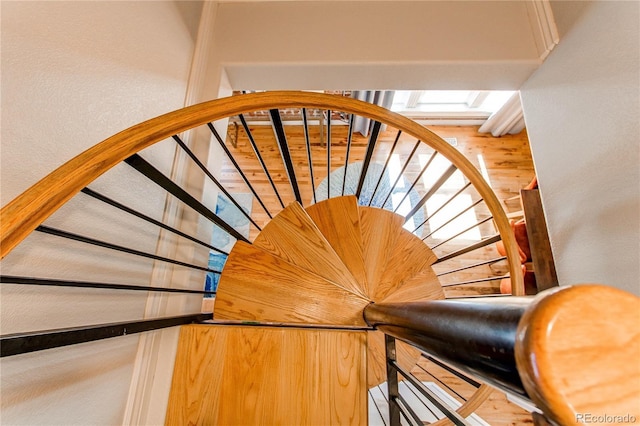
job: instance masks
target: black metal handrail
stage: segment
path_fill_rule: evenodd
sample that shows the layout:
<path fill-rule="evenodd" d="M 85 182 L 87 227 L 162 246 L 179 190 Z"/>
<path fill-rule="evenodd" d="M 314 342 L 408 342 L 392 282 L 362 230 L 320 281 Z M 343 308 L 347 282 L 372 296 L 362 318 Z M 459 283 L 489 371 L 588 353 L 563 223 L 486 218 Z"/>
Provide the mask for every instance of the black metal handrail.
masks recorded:
<path fill-rule="evenodd" d="M 402 303 L 370 304 L 364 309 L 364 317 L 367 324 L 389 335 L 404 341 L 437 358 L 467 373 L 480 378 L 487 383 L 506 391 L 527 397 L 516 367 L 514 351 L 517 326 L 531 299 L 524 297 L 498 298 L 485 299 L 481 298 Z"/>

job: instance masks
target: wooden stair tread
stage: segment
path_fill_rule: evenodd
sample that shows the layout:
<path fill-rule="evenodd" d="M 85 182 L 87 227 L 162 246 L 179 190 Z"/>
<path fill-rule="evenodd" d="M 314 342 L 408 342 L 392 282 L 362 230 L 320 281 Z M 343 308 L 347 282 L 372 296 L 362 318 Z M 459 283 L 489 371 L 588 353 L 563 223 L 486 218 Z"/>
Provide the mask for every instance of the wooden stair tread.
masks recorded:
<path fill-rule="evenodd" d="M 345 196 L 326 200 L 310 206 L 305 209 L 320 231 L 330 244 L 359 284 L 363 294 L 367 295 L 366 275 L 364 265 L 363 243 L 360 228 L 360 219 L 356 196 Z"/>
<path fill-rule="evenodd" d="M 254 241 L 254 245 L 267 251 L 301 268 L 319 275 L 350 292 L 365 297 L 367 296 L 362 290 L 359 283 L 349 270 L 309 216 L 298 202 L 294 202 L 281 212 L 268 223 Z"/>
<path fill-rule="evenodd" d="M 412 277 L 419 272 L 428 267 L 430 271 L 430 266 L 437 258 L 431 250 L 422 240 L 406 230 L 401 229 L 387 261 L 383 272 L 374 292 L 370 296 L 375 303 L 388 297 L 392 293 L 397 291 L 402 282 Z M 404 301 L 411 300 L 406 298 Z"/>
<path fill-rule="evenodd" d="M 389 211 L 377 208 L 369 207 L 360 207 L 359 210 L 363 247 L 365 270 L 368 289 L 368 295 L 371 300 L 376 293 L 376 289 L 383 275 L 392 248 L 401 232 L 404 218 Z"/>
<path fill-rule="evenodd" d="M 234 247 L 227 260 L 220 280 L 215 303 L 214 315 L 216 319 L 232 319 L 270 322 L 342 325 L 365 325 L 362 315 L 362 310 L 368 303 L 367 299 L 339 287 L 320 276 L 286 261 L 258 247 L 239 241 Z"/>
<path fill-rule="evenodd" d="M 181 328 L 178 348 L 166 415 L 165 425 L 365 425 L 367 421 L 367 390 L 365 380 L 366 356 L 366 333 L 362 331 L 236 326 L 186 325 Z"/>
<path fill-rule="evenodd" d="M 444 299 L 445 297 L 440 281 L 432 269 L 430 265 L 426 265 L 421 271 L 409 278 L 402 281 L 390 294 L 380 301 L 380 303 L 390 303 L 414 301 L 423 301 Z"/>

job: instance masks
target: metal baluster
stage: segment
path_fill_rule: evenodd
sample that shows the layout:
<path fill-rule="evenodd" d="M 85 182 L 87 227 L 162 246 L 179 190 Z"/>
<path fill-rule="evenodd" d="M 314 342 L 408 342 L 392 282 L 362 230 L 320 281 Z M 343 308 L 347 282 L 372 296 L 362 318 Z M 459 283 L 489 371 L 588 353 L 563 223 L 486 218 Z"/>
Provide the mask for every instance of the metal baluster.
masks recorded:
<path fill-rule="evenodd" d="M 373 200 L 387 168 L 390 160 L 392 157 L 397 144 L 402 133 L 402 131 L 398 131 L 397 135 L 395 139 L 389 154 L 386 160 L 381 173 L 376 184 L 371 197 L 367 206 L 371 206 Z"/>
<path fill-rule="evenodd" d="M 206 167 L 195 155 L 181 139 L 178 135 L 174 135 L 173 138 L 176 142 L 198 166 L 214 183 L 224 194 L 249 221 L 260 231 L 262 231 L 260 227 L 232 196 L 221 184 Z"/>
<path fill-rule="evenodd" d="M 419 225 L 411 232 L 414 233 L 440 211 L 454 199 L 468 188 L 471 184 L 471 182 L 467 182 L 467 184 L 465 184 L 463 188 L 462 188 L 458 191 L 440 206 L 432 213 Z"/>
<path fill-rule="evenodd" d="M 442 287 L 449 287 L 465 285 L 481 283 L 483 282 L 501 280 L 506 278 L 510 278 L 509 274 L 504 276 L 495 277 L 491 277 L 480 279 L 472 280 L 442 285 Z"/>
<path fill-rule="evenodd" d="M 352 113 L 350 117 L 349 124 L 347 142 L 344 171 L 342 187 L 341 195 L 344 195 L 345 185 L 346 180 L 347 176 L 349 160 L 350 151 L 352 139 L 352 132 L 354 120 L 354 116 Z"/>
<path fill-rule="evenodd" d="M 81 192 L 103 202 L 144 220 L 189 240 L 196 243 L 222 254 L 228 255 L 228 253 L 217 248 L 207 243 L 182 232 L 163 223 L 141 213 L 124 205 L 101 194 L 86 187 L 81 190 Z"/>
<path fill-rule="evenodd" d="M 312 188 L 313 199 L 314 205 L 316 202 L 316 194 L 314 178 L 312 158 L 308 125 L 308 122 L 306 108 L 302 108 L 301 112 L 303 120 L 304 133 L 305 137 L 307 153 L 308 161 L 310 172 L 310 177 Z"/>
<path fill-rule="evenodd" d="M 149 253 L 110 243 L 99 240 L 76 234 L 42 225 L 40 225 L 34 230 L 47 234 L 65 238 L 88 244 L 126 253 L 151 259 L 165 262 L 194 269 L 220 274 L 222 273 L 216 270 L 164 257 Z"/>
<path fill-rule="evenodd" d="M 452 164 L 441 176 L 433 185 L 422 198 L 405 217 L 405 223 L 422 208 L 422 207 L 440 188 L 453 174 L 458 169 Z"/>
<path fill-rule="evenodd" d="M 396 351 L 395 338 L 385 334 L 386 363 L 388 399 L 389 403 L 389 412 L 390 420 L 389 422 L 391 426 L 400 426 L 400 409 L 397 402 L 399 395 L 397 371 L 393 368 L 392 363 L 396 361 Z"/>
<path fill-rule="evenodd" d="M 283 160 L 292 189 L 297 202 L 303 205 L 303 202 L 300 193 L 296 177 L 293 163 L 291 157 L 285 133 L 280 115 L 279 110 L 275 109 L 269 111 L 274 133 L 276 137 L 281 156 Z"/>
<path fill-rule="evenodd" d="M 483 201 L 483 199 L 479 199 L 474 203 L 469 206 L 454 216 L 438 227 L 430 232 L 428 235 L 421 239 L 424 241 L 427 238 L 434 234 L 436 232 L 444 227 L 462 215 L 479 204 Z"/>
<path fill-rule="evenodd" d="M 209 295 L 215 295 L 216 291 L 204 291 L 184 289 L 149 286 L 140 286 L 124 284 L 93 282 L 83 281 L 63 280 L 49 279 L 30 277 L 24 277 L 0 275 L 0 283 L 9 284 L 14 284 L 40 286 L 75 287 L 78 288 L 96 288 L 120 290 L 145 291 L 192 294 Z"/>
<path fill-rule="evenodd" d="M 249 243 L 249 240 L 228 224 L 209 209 L 164 175 L 140 156 L 137 153 L 124 160 L 124 161 L 146 177 L 179 199 L 200 214 L 205 217 L 235 238 L 242 241 Z"/>
<path fill-rule="evenodd" d="M 285 207 L 284 203 L 281 198 L 279 193 L 271 176 L 259 150 L 251 132 L 245 119 L 243 115 L 240 113 L 239 118 L 247 136 L 254 152 L 267 178 L 268 179 L 281 206 L 283 208 Z"/>
<path fill-rule="evenodd" d="M 493 218 L 494 217 L 490 216 L 465 229 L 459 232 L 453 236 L 447 239 L 432 247 L 430 248 L 434 249 L 446 243 L 463 234 L 476 227 L 477 227 L 486 222 L 493 219 Z"/>
<path fill-rule="evenodd" d="M 330 192 L 331 186 L 330 180 L 331 174 L 331 110 L 328 110 L 327 113 L 327 199 L 331 198 Z"/>
<path fill-rule="evenodd" d="M 245 183 L 248 187 L 263 209 L 270 219 L 273 217 L 258 194 L 257 193 L 240 167 L 215 128 L 211 123 L 207 123 L 208 127 L 218 142 L 221 147 L 225 152 L 227 156 L 234 166 L 236 170 L 240 175 Z"/>
<path fill-rule="evenodd" d="M 476 243 L 470 245 L 464 248 L 444 256 L 435 261 L 433 264 L 435 264 L 446 261 L 459 256 L 475 250 L 486 246 L 492 244 L 501 240 L 500 233 L 495 235 L 487 238 Z"/>
<path fill-rule="evenodd" d="M 441 276 L 457 272 L 464 270 L 473 268 L 479 266 L 487 265 L 499 262 L 500 261 L 505 260 L 508 258 L 505 256 L 502 257 L 485 261 L 455 269 L 437 274 L 435 275 L 440 276 Z"/>
<path fill-rule="evenodd" d="M 383 209 L 389 198 L 393 193 L 393 191 L 400 180 L 402 178 L 405 171 L 412 159 L 414 155 L 421 143 L 419 139 L 414 146 L 410 154 L 393 184 L 390 188 L 389 192 L 385 198 L 382 204 Z"/>
<path fill-rule="evenodd" d="M 362 169 L 360 175 L 359 181 L 355 195 L 358 200 L 359 200 L 362 188 L 364 184 L 366 176 L 379 134 L 381 127 L 381 123 L 377 121 L 374 123 L 367 147 L 367 149 L 363 163 Z"/>
<path fill-rule="evenodd" d="M 394 209 L 394 213 L 396 212 L 403 203 L 406 198 L 417 184 L 423 175 L 435 158 L 439 152 L 435 151 L 434 152 L 420 172 L 403 197 L 396 208 Z"/>

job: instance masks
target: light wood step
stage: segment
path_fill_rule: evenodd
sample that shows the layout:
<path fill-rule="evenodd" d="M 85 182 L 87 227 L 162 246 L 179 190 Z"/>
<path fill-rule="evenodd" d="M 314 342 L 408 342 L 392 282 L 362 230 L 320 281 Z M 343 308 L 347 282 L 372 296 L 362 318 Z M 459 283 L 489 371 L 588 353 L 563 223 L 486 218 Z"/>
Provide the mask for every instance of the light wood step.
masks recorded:
<path fill-rule="evenodd" d="M 174 425 L 367 425 L 367 391 L 365 378 L 366 360 L 365 346 L 367 332 L 308 329 L 202 325 L 189 325 L 181 329 L 165 424 Z"/>
<path fill-rule="evenodd" d="M 366 280 L 366 275 L 364 267 L 364 255 L 362 237 L 360 227 L 360 218 L 356 196 L 343 196 L 329 199 L 310 206 L 305 209 L 320 231 L 333 248 L 347 268 L 358 282 L 363 294 L 368 294 Z"/>
<path fill-rule="evenodd" d="M 368 303 L 368 299 L 345 290 L 317 274 L 301 268 L 258 247 L 238 241 L 235 245 L 226 262 L 218 287 L 214 309 L 214 318 L 219 319 L 227 319 L 271 322 L 336 325 L 365 325 L 362 315 L 362 310 Z"/>
<path fill-rule="evenodd" d="M 360 206 L 359 211 L 364 254 L 365 270 L 368 289 L 368 297 L 373 300 L 373 296 L 376 294 L 377 288 L 383 277 L 387 262 L 392 253 L 391 250 L 395 245 L 396 241 L 402 230 L 402 226 L 404 222 L 404 218 L 389 211 L 377 208 Z"/>
<path fill-rule="evenodd" d="M 431 269 L 430 266 L 437 258 L 431 250 L 422 240 L 406 230 L 402 229 L 397 237 L 396 241 L 392 248 L 383 272 L 374 292 L 370 297 L 374 302 L 378 302 L 388 297 L 393 293 L 397 291 L 404 281 L 409 279 L 419 272 L 426 268 Z M 405 299 L 404 301 L 409 301 L 412 299 Z"/>
<path fill-rule="evenodd" d="M 352 274 L 300 204 L 296 202 L 291 204 L 268 223 L 254 241 L 254 245 L 267 251 L 301 268 L 318 274 L 337 285 L 360 296 L 366 297 L 366 293 L 360 288 L 360 284 Z"/>
<path fill-rule="evenodd" d="M 423 301 L 444 299 L 445 295 L 438 278 L 430 265 L 426 265 L 421 271 L 409 278 L 402 281 L 387 297 L 380 301 L 382 303 L 390 303 L 414 301 Z"/>

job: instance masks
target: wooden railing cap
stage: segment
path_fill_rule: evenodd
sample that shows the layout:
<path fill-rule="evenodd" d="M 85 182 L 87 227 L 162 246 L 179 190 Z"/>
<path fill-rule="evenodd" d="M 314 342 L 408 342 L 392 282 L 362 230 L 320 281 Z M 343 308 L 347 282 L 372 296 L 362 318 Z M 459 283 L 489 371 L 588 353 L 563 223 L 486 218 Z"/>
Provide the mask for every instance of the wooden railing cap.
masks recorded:
<path fill-rule="evenodd" d="M 626 423 L 637 424 L 640 420 L 640 298 L 612 287 L 588 284 L 561 288 L 541 293 L 527 310 L 519 323 L 515 348 L 516 362 L 524 387 L 531 398 L 553 422 L 563 425 L 575 425 L 588 423 L 609 424 Z"/>

